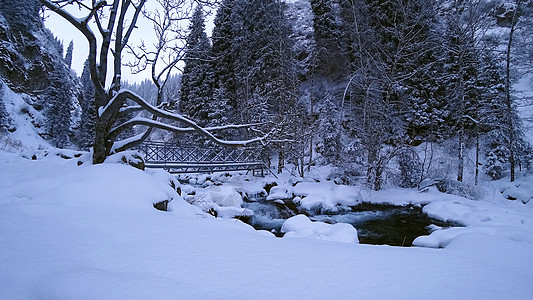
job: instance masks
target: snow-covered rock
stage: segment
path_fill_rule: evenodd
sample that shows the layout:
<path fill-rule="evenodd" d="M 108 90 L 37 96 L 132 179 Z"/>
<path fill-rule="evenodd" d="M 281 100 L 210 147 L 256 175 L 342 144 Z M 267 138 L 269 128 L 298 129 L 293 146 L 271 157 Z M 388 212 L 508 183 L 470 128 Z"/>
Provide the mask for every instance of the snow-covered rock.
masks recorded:
<path fill-rule="evenodd" d="M 337 185 L 332 182 L 300 182 L 294 188 L 294 195 L 301 197 L 298 203 L 303 210 L 310 211 L 316 210 L 325 211 L 338 211 L 341 209 L 345 209 L 350 206 L 354 206 L 362 202 L 362 197 L 359 191 L 355 187 L 343 185 Z"/>
<path fill-rule="evenodd" d="M 217 217 L 220 217 L 225 219 L 236 218 L 249 217 L 254 215 L 254 212 L 251 210 L 246 208 L 242 208 L 233 206 L 229 207 L 223 207 L 216 205 L 212 208 L 217 211 Z"/>
<path fill-rule="evenodd" d="M 229 207 L 231 206 L 236 207 L 241 207 L 243 200 L 240 194 L 236 191 L 234 187 L 229 185 L 223 185 L 219 186 L 211 186 L 205 189 L 206 191 L 206 195 L 210 198 L 211 202 L 213 202 L 220 206 Z"/>
<path fill-rule="evenodd" d="M 314 222 L 304 215 L 300 214 L 290 218 L 283 223 L 281 230 L 285 234 L 284 237 L 292 237 L 316 239 L 347 243 L 358 243 L 357 230 L 349 224 L 343 223 L 329 224 L 322 222 Z"/>
<path fill-rule="evenodd" d="M 507 184 L 501 188 L 501 192 L 505 199 L 512 200 L 516 200 L 521 202 L 525 204 L 529 203 L 533 198 L 533 176 L 526 176 L 528 177 L 521 178 L 513 182 Z"/>
<path fill-rule="evenodd" d="M 269 194 L 266 199 L 267 201 L 271 201 L 285 199 L 289 199 L 293 198 L 293 194 L 292 189 L 290 186 L 276 186 L 272 187 Z"/>

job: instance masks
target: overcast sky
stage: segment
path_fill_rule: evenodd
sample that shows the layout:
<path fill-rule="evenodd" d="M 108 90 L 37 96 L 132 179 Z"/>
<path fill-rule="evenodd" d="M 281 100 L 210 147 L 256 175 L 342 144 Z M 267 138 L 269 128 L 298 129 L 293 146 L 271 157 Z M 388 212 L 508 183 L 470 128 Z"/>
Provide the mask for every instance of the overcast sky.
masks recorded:
<path fill-rule="evenodd" d="M 54 13 L 47 11 L 45 24 L 54 34 L 55 36 L 63 42 L 65 52 L 70 42 L 74 41 L 72 68 L 79 76 L 82 72 L 84 63 L 88 55 L 88 43 L 85 37 L 73 26 L 61 17 Z M 138 28 L 134 31 L 130 40 L 133 43 L 139 43 L 142 38 L 146 45 L 155 42 L 152 24 L 147 20 L 142 18 L 137 22 Z M 122 79 L 131 83 L 136 82 L 140 82 L 145 79 L 150 77 L 150 71 L 144 71 L 138 74 L 131 74 L 129 67 L 122 67 Z M 213 24 L 214 12 L 208 18 L 207 31 L 208 35 L 211 35 Z M 85 15 L 76 9 L 68 11 L 76 17 L 81 17 Z M 127 62 L 128 56 L 124 50 L 123 62 Z M 111 63 L 113 59 L 111 57 L 107 60 Z M 97 33 L 96 27 L 92 31 Z M 112 65 L 108 66 L 112 69 Z"/>

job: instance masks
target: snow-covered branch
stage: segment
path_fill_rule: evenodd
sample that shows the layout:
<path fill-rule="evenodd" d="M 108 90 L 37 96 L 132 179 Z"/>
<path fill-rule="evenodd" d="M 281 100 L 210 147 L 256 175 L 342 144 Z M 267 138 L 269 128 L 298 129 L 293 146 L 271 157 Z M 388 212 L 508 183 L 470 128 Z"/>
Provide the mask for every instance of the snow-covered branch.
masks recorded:
<path fill-rule="evenodd" d="M 207 129 L 200 126 L 193 121 L 179 114 L 174 114 L 158 108 L 150 104 L 139 96 L 127 90 L 120 90 L 109 102 L 107 106 L 100 112 L 100 117 L 106 119 L 110 117 L 114 112 L 119 111 L 121 106 L 126 100 L 130 100 L 136 103 L 145 110 L 157 117 L 165 118 L 174 121 L 180 122 L 190 127 L 185 129 L 169 125 L 152 120 L 143 118 L 135 118 L 115 128 L 110 132 L 109 137 L 113 141 L 122 131 L 135 125 L 145 125 L 149 126 L 177 132 L 190 132 L 194 131 L 214 142 L 221 145 L 232 146 L 245 146 L 252 143 L 265 141 L 269 136 L 273 134 L 273 130 L 262 137 L 241 141 L 228 141 L 217 138 Z M 218 130 L 248 127 L 251 125 L 229 125 L 216 127 L 212 128 Z"/>

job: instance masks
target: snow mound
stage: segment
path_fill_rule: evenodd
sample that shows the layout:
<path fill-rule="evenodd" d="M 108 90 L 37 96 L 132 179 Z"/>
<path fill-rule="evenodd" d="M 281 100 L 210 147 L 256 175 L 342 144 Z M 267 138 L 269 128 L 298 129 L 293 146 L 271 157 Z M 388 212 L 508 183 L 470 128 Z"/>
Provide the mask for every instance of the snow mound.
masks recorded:
<path fill-rule="evenodd" d="M 285 221 L 282 226 L 281 231 L 285 233 L 284 237 L 290 237 L 307 238 L 346 243 L 359 243 L 358 239 L 357 230 L 349 224 L 343 223 L 329 224 L 321 222 L 314 222 L 304 215 L 300 214 L 290 218 Z"/>
<path fill-rule="evenodd" d="M 38 205 L 33 207 L 55 205 L 85 209 L 132 211 L 156 212 L 152 204 L 167 200 L 175 210 L 180 209 L 174 213 L 184 217 L 196 217 L 198 210 L 187 204 L 183 200 L 169 184 L 150 174 L 126 165 L 116 164 L 84 165 L 76 168 L 74 160 L 68 160 L 55 156 L 49 156 L 42 160 L 34 161 L 1 153 L 0 157 L 6 157 L 5 161 L 0 159 L 0 169 L 4 167 L 12 173 L 3 173 L 0 194 L 0 204 L 7 204 L 23 196 L 26 203 Z M 7 180 L 11 177 L 20 179 L 15 182 Z M 9 164 L 17 164 L 17 168 L 10 167 Z"/>
<path fill-rule="evenodd" d="M 354 206 L 362 202 L 362 197 L 359 191 L 355 187 L 342 185 L 337 185 L 331 182 L 300 182 L 294 188 L 294 194 L 299 197 L 300 197 L 299 204 L 302 209 L 309 211 L 320 209 L 322 211 L 331 211 L 336 212 L 350 206 Z"/>
<path fill-rule="evenodd" d="M 525 228 L 519 228 L 512 226 L 493 226 L 490 225 L 486 226 L 455 227 L 432 232 L 429 236 L 420 236 L 413 241 L 414 246 L 434 248 L 441 248 L 448 247 L 449 244 L 458 244 L 463 240 L 462 236 L 489 236 L 497 238 L 501 240 L 510 240 L 516 242 L 524 242 L 533 245 L 533 233 Z"/>
<path fill-rule="evenodd" d="M 247 217 L 253 216 L 254 215 L 253 211 L 242 207 L 243 201 L 242 197 L 232 185 L 223 185 L 219 186 L 211 185 L 204 188 L 195 188 L 189 185 L 181 185 L 182 192 L 186 194 L 184 197 L 187 202 L 199 208 L 203 211 L 224 219 Z"/>
<path fill-rule="evenodd" d="M 272 187 L 269 194 L 266 199 L 268 201 L 280 200 L 285 199 L 289 199 L 293 198 L 293 192 L 291 187 L 289 186 L 276 186 Z"/>
<path fill-rule="evenodd" d="M 520 178 L 514 182 L 508 183 L 501 188 L 500 191 L 504 198 L 510 200 L 517 200 L 525 204 L 529 203 L 533 198 L 533 175 L 531 176 L 527 176 Z"/>
<path fill-rule="evenodd" d="M 236 190 L 233 186 L 225 185 L 220 186 L 211 186 L 206 189 L 206 194 L 210 200 L 212 202 L 220 206 L 227 207 L 241 207 L 243 200 L 240 194 Z"/>

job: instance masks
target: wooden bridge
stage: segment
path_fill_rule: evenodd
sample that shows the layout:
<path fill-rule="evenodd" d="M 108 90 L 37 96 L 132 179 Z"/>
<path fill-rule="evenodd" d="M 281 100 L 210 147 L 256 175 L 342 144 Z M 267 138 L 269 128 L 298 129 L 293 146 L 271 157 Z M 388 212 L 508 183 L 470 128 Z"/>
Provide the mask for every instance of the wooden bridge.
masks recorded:
<path fill-rule="evenodd" d="M 147 142 L 140 145 L 137 149 L 144 158 L 146 167 L 151 168 L 162 168 L 172 173 L 209 173 L 223 171 L 235 171 L 239 170 L 252 171 L 253 175 L 257 175 L 264 176 L 263 170 L 268 169 L 261 159 L 261 153 L 258 149 L 250 148 L 232 148 L 210 147 L 187 146 L 183 145 L 178 146 L 171 144 L 159 142 Z"/>

